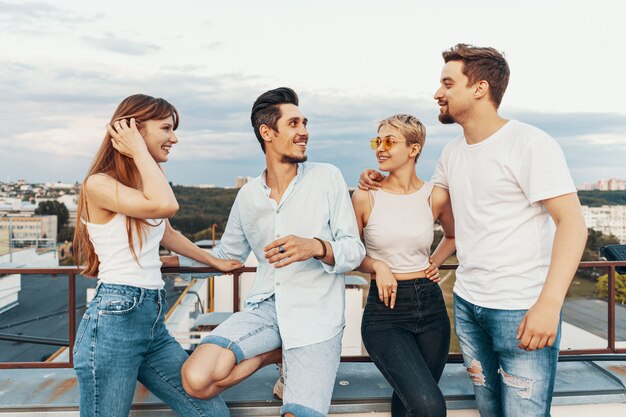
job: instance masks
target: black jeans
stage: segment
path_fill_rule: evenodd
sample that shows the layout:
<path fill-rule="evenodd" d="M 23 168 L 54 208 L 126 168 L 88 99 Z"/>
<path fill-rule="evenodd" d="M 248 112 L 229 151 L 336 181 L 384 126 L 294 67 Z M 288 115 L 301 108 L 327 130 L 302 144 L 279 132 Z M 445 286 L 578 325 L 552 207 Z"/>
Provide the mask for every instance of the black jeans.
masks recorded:
<path fill-rule="evenodd" d="M 361 331 L 364 344 L 373 361 L 394 390 L 392 401 L 392 417 L 419 416 L 446 416 L 446 407 L 444 397 L 438 386 L 448 355 L 450 339 L 450 322 L 439 285 L 427 279 L 398 281 L 397 299 L 393 311 L 379 299 L 376 282 L 372 281 L 363 318 Z"/>

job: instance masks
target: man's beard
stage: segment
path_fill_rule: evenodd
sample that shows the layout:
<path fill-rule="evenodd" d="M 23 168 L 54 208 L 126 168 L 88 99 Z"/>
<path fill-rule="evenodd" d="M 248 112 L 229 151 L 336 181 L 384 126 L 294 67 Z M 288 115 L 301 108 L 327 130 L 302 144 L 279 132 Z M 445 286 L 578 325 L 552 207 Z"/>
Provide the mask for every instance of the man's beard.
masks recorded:
<path fill-rule="evenodd" d="M 282 163 L 288 163 L 293 164 L 302 163 L 307 161 L 307 155 L 304 155 L 300 157 L 296 156 L 283 155 L 282 158 Z"/>
<path fill-rule="evenodd" d="M 452 115 L 448 112 L 441 112 L 438 116 L 439 121 L 443 124 L 452 124 L 456 123 L 456 121 Z"/>

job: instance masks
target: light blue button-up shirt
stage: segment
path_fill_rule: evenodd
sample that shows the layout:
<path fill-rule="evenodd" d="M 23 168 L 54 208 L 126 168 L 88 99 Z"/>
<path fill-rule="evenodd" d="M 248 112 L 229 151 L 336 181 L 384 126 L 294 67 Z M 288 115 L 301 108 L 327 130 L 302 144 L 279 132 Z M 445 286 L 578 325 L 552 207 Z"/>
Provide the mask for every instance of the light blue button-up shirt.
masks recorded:
<path fill-rule="evenodd" d="M 237 259 L 244 262 L 252 250 L 259 262 L 253 287 L 246 301 L 246 307 L 251 308 L 275 294 L 277 315 L 284 348 L 288 349 L 318 343 L 334 337 L 344 327 L 344 314 L 345 294 L 344 273 L 353 270 L 359 266 L 365 255 L 365 249 L 359 237 L 356 221 L 346 184 L 339 170 L 334 165 L 318 163 L 304 163 L 298 165 L 298 172 L 283 195 L 280 204 L 270 198 L 270 190 L 265 179 L 265 173 L 245 185 L 239 192 L 233 205 L 220 246 L 213 251 L 214 256 L 224 259 Z M 335 262 L 334 267 L 313 258 L 277 269 L 265 260 L 263 248 L 273 241 L 288 235 L 293 235 L 305 238 L 317 237 L 329 242 L 332 246 Z"/>

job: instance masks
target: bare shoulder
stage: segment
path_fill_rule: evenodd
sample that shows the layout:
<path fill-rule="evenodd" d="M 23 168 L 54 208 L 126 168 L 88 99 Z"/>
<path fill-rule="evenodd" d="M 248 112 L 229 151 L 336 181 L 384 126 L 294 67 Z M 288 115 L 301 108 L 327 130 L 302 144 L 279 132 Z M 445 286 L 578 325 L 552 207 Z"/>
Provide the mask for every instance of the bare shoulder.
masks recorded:
<path fill-rule="evenodd" d="M 102 173 L 98 173 L 88 176 L 83 185 L 90 191 L 95 191 L 104 187 L 108 187 L 115 184 L 117 180 L 110 176 L 106 174 Z"/>
<path fill-rule="evenodd" d="M 444 202 L 448 200 L 449 200 L 449 194 L 448 190 L 444 188 L 437 185 L 435 185 L 432 191 L 431 196 L 433 203 L 438 202 Z"/>
<path fill-rule="evenodd" d="M 352 196 L 352 201 L 354 206 L 357 207 L 362 207 L 367 204 L 369 204 L 369 192 L 357 188 L 354 192 Z"/>
<path fill-rule="evenodd" d="M 103 173 L 98 173 L 89 176 L 83 184 L 83 188 L 89 201 L 96 202 L 102 202 L 102 199 L 109 199 L 114 198 L 116 199 L 121 185 L 115 178 Z"/>
<path fill-rule="evenodd" d="M 431 203 L 433 214 L 436 219 L 451 205 L 449 193 L 447 189 L 434 185 L 431 195 Z"/>

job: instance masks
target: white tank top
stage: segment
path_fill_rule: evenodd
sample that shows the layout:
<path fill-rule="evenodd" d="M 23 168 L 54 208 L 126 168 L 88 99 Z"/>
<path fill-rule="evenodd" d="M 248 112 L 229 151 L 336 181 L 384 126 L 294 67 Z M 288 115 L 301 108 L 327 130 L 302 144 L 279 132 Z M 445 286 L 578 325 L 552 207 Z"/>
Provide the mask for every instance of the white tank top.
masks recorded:
<path fill-rule="evenodd" d="M 126 285 L 151 289 L 161 289 L 164 285 L 160 269 L 161 265 L 159 254 L 159 245 L 165 230 L 165 221 L 149 219 L 148 222 L 154 226 L 144 226 L 145 232 L 143 237 L 141 251 L 135 230 L 133 230 L 134 249 L 139 263 L 135 260 L 129 247 L 126 226 L 127 216 L 117 213 L 107 224 L 96 224 L 80 219 L 87 227 L 89 236 L 100 263 L 99 268 L 98 279 L 104 283 Z"/>
<path fill-rule="evenodd" d="M 405 273 L 425 270 L 429 265 L 430 247 L 434 238 L 434 222 L 430 199 L 433 187 L 432 183 L 426 182 L 417 192 L 406 195 L 389 193 L 381 189 L 371 192 L 372 210 L 366 225 L 363 230 L 363 235 L 368 256 L 386 262 L 393 273 Z"/>

